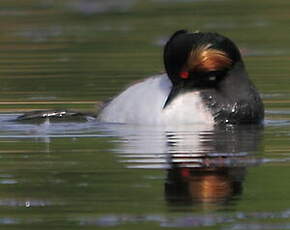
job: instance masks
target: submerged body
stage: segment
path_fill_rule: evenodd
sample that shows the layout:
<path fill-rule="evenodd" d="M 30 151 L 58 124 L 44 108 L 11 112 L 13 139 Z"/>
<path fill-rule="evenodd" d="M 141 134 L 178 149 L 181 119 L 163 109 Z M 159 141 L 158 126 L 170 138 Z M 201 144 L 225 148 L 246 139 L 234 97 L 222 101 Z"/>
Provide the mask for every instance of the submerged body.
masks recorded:
<path fill-rule="evenodd" d="M 98 117 L 99 121 L 107 122 L 128 123 L 135 124 L 158 125 L 190 124 L 195 123 L 214 123 L 213 117 L 208 108 L 203 105 L 199 90 L 185 93 L 175 98 L 175 99 L 170 105 L 163 109 L 164 104 L 170 92 L 172 85 L 166 74 L 163 74 L 149 78 L 141 82 L 139 82 L 131 86 L 107 104 L 104 107 Z"/>
<path fill-rule="evenodd" d="M 131 86 L 124 91 L 105 105 L 97 117 L 98 120 L 104 122 L 150 125 L 181 125 L 201 123 L 212 124 L 245 124 L 260 123 L 263 119 L 264 115 L 263 104 L 258 93 L 253 85 L 248 80 L 244 81 L 240 80 L 239 84 L 233 86 L 230 82 L 225 81 L 224 86 L 226 90 L 208 88 L 185 90 L 177 95 L 169 105 L 164 108 L 164 106 L 172 88 L 172 84 L 165 73 L 146 79 Z M 239 73 L 236 73 L 236 80 L 239 79 Z"/>

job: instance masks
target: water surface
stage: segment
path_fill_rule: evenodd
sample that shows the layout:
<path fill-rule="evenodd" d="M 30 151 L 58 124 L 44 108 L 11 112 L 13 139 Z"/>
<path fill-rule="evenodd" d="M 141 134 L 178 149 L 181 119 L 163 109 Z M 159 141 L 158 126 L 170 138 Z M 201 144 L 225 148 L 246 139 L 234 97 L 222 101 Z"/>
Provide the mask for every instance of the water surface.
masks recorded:
<path fill-rule="evenodd" d="M 286 32 L 289 26 L 290 2 L 279 0 L 254 1 L 246 0 L 211 0 L 203 1 L 145 0 L 108 1 L 76 0 L 23 1 L 5 0 L 0 2 L 0 68 L 0 224 L 1 229 L 69 229 L 159 229 L 163 228 L 220 229 L 232 230 L 249 229 L 290 229 L 289 142 L 290 133 L 289 84 L 290 35 Z M 11 121 L 25 111 L 56 108 L 66 108 L 95 112 L 100 102 L 111 97 L 132 82 L 163 71 L 162 56 L 162 47 L 170 34 L 181 28 L 204 31 L 216 31 L 232 38 L 241 49 L 251 78 L 261 93 L 265 104 L 266 118 L 263 126 L 239 126 L 209 127 L 205 125 L 195 125 L 184 127 L 146 127 L 121 124 L 102 124 L 91 118 L 81 121 L 54 122 L 46 120 L 40 123 L 22 123 Z"/>

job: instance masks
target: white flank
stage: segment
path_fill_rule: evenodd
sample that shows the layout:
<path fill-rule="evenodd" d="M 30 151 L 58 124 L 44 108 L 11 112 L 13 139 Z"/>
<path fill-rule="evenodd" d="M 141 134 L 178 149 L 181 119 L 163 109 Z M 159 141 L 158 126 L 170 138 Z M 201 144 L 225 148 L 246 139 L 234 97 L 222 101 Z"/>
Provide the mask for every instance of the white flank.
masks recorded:
<path fill-rule="evenodd" d="M 198 91 L 194 91 L 183 94 L 174 99 L 164 110 L 163 108 L 164 104 L 170 92 L 172 84 L 166 74 L 165 74 L 152 77 L 131 86 L 121 93 L 105 106 L 99 115 L 98 120 L 106 122 L 134 124 L 151 125 L 176 125 L 183 124 L 206 123 L 214 123 L 213 118 L 210 112 L 203 104 Z"/>

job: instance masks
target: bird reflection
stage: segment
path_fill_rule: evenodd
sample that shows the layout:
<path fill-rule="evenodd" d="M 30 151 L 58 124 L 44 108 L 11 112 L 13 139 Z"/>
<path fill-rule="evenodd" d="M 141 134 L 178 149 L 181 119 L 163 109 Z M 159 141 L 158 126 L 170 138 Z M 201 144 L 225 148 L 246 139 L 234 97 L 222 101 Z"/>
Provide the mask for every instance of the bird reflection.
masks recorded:
<path fill-rule="evenodd" d="M 169 205 L 215 204 L 221 204 L 225 205 L 234 199 L 238 198 L 242 194 L 243 184 L 246 174 L 246 169 L 248 166 L 258 164 L 259 160 L 255 156 L 250 154 L 258 151 L 261 137 L 261 127 L 257 126 L 251 126 L 237 127 L 231 126 L 227 128 L 216 127 L 211 133 L 200 133 L 201 146 L 205 151 L 201 154 L 195 155 L 189 152 L 182 154 L 170 154 L 171 167 L 167 169 L 167 178 L 165 184 L 165 198 Z M 176 145 L 171 137 L 169 139 L 171 143 L 171 147 L 174 149 Z"/>
<path fill-rule="evenodd" d="M 118 131 L 123 140 L 116 151 L 119 153 L 120 161 L 129 168 L 166 169 L 165 192 L 165 199 L 169 206 L 203 204 L 220 204 L 225 205 L 230 203 L 234 199 L 238 198 L 242 193 L 247 167 L 259 164 L 260 161 L 257 155 L 260 149 L 260 144 L 263 127 L 255 125 L 233 126 L 219 126 L 195 125 L 195 126 L 164 128 L 165 129 L 148 127 L 144 128 L 133 126 L 120 127 Z"/>
<path fill-rule="evenodd" d="M 240 195 L 242 192 L 242 185 L 245 175 L 245 168 L 240 167 L 236 168 L 231 168 L 201 168 L 197 169 L 179 168 L 172 169 L 168 170 L 167 179 L 165 185 L 165 197 L 169 204 L 174 205 L 191 205 L 195 203 L 216 203 L 225 204 L 237 195 Z"/>

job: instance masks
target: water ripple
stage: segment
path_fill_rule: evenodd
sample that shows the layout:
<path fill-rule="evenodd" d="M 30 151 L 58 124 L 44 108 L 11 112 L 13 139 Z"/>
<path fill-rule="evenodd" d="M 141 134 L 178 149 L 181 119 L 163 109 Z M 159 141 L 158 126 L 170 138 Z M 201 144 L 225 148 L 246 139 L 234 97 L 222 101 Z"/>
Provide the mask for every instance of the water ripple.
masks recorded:
<path fill-rule="evenodd" d="M 290 223 L 280 223 L 276 220 L 282 220 L 290 218 L 290 210 L 286 210 L 281 212 L 255 212 L 251 213 L 237 212 L 233 214 L 222 214 L 188 215 L 176 217 L 177 216 L 170 216 L 154 214 L 146 215 L 106 215 L 94 218 L 86 218 L 88 217 L 79 218 L 79 224 L 83 226 L 89 226 L 91 225 L 101 227 L 118 226 L 126 224 L 132 224 L 153 222 L 157 223 L 162 227 L 210 227 L 222 224 L 227 225 L 222 229 L 226 230 L 257 229 L 290 229 Z M 272 219 L 278 222 L 274 224 L 270 223 L 257 223 L 257 221 L 267 219 Z M 255 222 L 248 223 L 246 222 L 255 218 Z M 241 220 L 244 223 L 240 223 Z M 235 223 L 231 225 L 231 223 Z"/>

